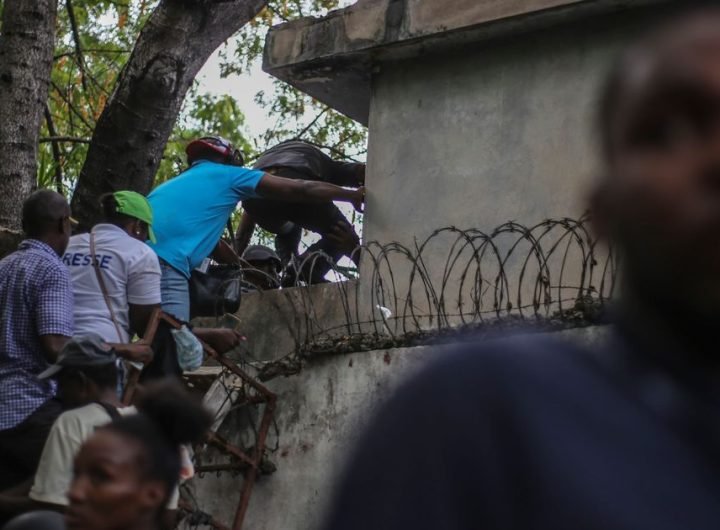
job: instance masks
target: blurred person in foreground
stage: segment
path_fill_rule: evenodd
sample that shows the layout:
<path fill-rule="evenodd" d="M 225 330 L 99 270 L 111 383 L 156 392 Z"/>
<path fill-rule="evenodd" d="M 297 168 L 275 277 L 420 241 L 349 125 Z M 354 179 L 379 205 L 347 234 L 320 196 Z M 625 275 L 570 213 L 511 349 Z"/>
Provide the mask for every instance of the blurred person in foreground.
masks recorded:
<path fill-rule="evenodd" d="M 66 522 L 68 530 L 95 530 L 99 529 L 150 530 L 166 528 L 165 509 L 178 483 L 182 465 L 181 445 L 202 441 L 212 421 L 211 415 L 176 382 L 166 381 L 147 385 L 137 403 L 138 414 L 125 416 L 97 429 L 82 445 L 74 463 L 74 472 L 68 495 L 69 505 L 66 511 Z"/>
<path fill-rule="evenodd" d="M 376 418 L 354 454 L 324 528 L 333 530 L 374 529 L 549 529 L 716 530 L 720 518 L 720 399 L 717 324 L 720 319 L 720 9 L 691 14 L 645 39 L 622 56 L 609 77 L 599 112 L 605 174 L 592 199 L 593 218 L 598 234 L 614 241 L 623 256 L 623 287 L 612 338 L 593 349 L 534 335 L 478 344 L 446 357 L 402 388 Z"/>
<path fill-rule="evenodd" d="M 14 518 L 1 528 L 3 530 L 66 530 L 63 516 L 58 512 L 46 510 L 34 511 L 20 515 Z"/>

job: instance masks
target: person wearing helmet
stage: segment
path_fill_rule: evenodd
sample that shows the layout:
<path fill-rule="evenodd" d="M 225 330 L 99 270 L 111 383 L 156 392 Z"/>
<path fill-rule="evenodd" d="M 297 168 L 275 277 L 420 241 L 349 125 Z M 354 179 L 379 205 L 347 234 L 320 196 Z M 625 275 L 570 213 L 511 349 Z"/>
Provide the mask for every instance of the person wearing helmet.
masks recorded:
<path fill-rule="evenodd" d="M 268 232 L 275 234 L 275 246 L 284 267 L 294 258 L 300 269 L 300 278 L 310 283 L 322 283 L 332 264 L 344 256 L 350 257 L 357 265 L 359 260 L 359 239 L 351 224 L 342 212 L 330 200 L 320 205 L 297 204 L 264 198 L 255 198 L 243 201 L 243 216 L 236 235 L 236 245 L 238 252 L 242 252 L 249 242 L 256 225 Z M 299 140 L 290 140 L 281 143 L 264 152 L 253 167 L 286 178 L 319 181 L 354 188 L 362 187 L 365 177 L 365 164 L 333 160 L 313 144 Z M 300 256 L 298 251 L 303 229 L 309 230 L 320 235 L 320 240 L 313 244 Z M 337 233 L 342 237 L 342 241 L 337 241 Z"/>
<path fill-rule="evenodd" d="M 280 279 L 281 261 L 275 251 L 268 247 L 263 245 L 250 245 L 245 251 L 242 256 L 242 261 L 248 265 L 243 269 L 244 289 L 249 292 L 252 291 L 271 290 L 280 287 Z"/>
<path fill-rule="evenodd" d="M 213 257 L 222 262 L 240 261 L 237 255 L 230 247 L 219 244 L 227 222 L 239 202 L 247 199 L 262 198 L 294 203 L 311 203 L 322 204 L 334 201 L 348 202 L 361 212 L 364 199 L 364 188 L 349 190 L 329 183 L 285 178 L 262 171 L 245 168 L 242 154 L 228 141 L 219 137 L 208 136 L 190 142 L 186 149 L 189 168 L 176 177 L 155 188 L 148 197 L 154 213 L 153 227 L 158 241 L 150 244 L 159 256 L 162 274 L 161 285 L 163 310 L 186 322 L 190 318 L 189 281 L 191 271 L 201 265 L 204 259 L 217 250 Z"/>

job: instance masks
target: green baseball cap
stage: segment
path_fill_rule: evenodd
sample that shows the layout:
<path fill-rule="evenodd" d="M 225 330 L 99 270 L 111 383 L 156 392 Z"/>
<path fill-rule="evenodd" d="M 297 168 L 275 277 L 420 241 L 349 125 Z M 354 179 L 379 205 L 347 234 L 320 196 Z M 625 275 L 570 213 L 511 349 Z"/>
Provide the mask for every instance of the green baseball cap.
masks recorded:
<path fill-rule="evenodd" d="M 149 238 L 152 243 L 156 243 L 155 235 L 152 228 L 153 220 L 153 215 L 152 208 L 146 197 L 134 191 L 118 191 L 113 194 L 117 204 L 117 212 L 130 216 L 145 222 L 148 226 L 148 230 Z"/>

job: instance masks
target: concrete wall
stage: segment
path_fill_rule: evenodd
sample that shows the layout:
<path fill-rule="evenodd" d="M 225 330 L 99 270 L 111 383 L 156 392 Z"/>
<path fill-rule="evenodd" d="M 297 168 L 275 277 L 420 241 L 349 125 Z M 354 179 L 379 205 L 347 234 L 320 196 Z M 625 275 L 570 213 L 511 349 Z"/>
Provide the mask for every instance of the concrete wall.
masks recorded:
<path fill-rule="evenodd" d="M 310 364 L 297 376 L 271 381 L 268 385 L 278 396 L 277 423 L 279 435 L 278 450 L 271 456 L 278 468 L 274 475 L 263 477 L 254 490 L 244 528 L 255 530 L 312 530 L 318 527 L 335 487 L 337 478 L 360 430 L 365 426 L 381 404 L 386 401 L 400 383 L 417 372 L 425 363 L 443 353 L 440 348 L 418 347 L 325 357 Z M 209 475 L 194 480 L 193 487 L 201 508 L 227 523 L 231 522 L 236 508 L 242 478 L 227 474 Z M 566 338 L 589 344 L 604 340 L 608 328 L 590 327 L 561 332 Z M 230 438 L 237 440 L 248 434 L 231 421 L 221 432 Z M 275 438 L 271 437 L 269 444 L 275 443 Z"/>
<path fill-rule="evenodd" d="M 511 219 L 529 227 L 549 218 L 580 218 L 586 210 L 586 198 L 599 167 L 594 128 L 597 96 L 603 79 L 617 52 L 649 23 L 646 13 L 607 17 L 589 23 L 522 35 L 465 47 L 452 53 L 427 54 L 412 60 L 379 63 L 374 79 L 370 113 L 367 186 L 368 194 L 364 230 L 365 241 L 398 242 L 410 247 L 440 227 L 474 228 L 488 232 Z M 562 292 L 553 289 L 553 297 L 569 300 L 578 294 L 573 288 L 582 284 L 582 253 L 586 248 L 575 247 L 567 257 L 560 250 L 548 264 L 551 285 L 568 287 Z M 536 262 L 521 275 L 520 268 L 533 245 L 523 242 L 504 266 L 509 277 L 508 292 L 514 305 L 532 300 L 540 270 Z M 442 280 L 453 235 L 436 239 L 424 254 L 428 275 L 437 286 Z M 458 267 L 446 281 L 449 307 L 456 307 L 463 270 Z M 397 254 L 390 262 L 402 293 L 409 290 L 402 282 L 413 265 Z M 499 269 L 486 259 L 482 276 L 493 280 Z M 517 239 L 513 236 L 496 241 L 502 252 L 510 248 Z M 493 293 L 488 289 L 482 301 L 485 310 L 493 310 Z M 415 301 L 424 305 L 421 285 L 412 290 Z M 552 236 L 542 243 L 545 250 L 553 246 Z M 600 277 L 585 284 L 600 285 Z"/>
<path fill-rule="evenodd" d="M 367 182 L 368 194 L 364 231 L 367 240 L 412 242 L 414 237 L 425 238 L 433 229 L 449 225 L 488 230 L 509 220 L 532 224 L 549 217 L 579 216 L 585 210 L 584 195 L 597 168 L 592 131 L 596 98 L 601 80 L 617 50 L 644 25 L 627 15 L 624 19 L 612 18 L 606 22 L 525 35 L 445 54 L 380 65 L 375 76 L 370 114 Z"/>
<path fill-rule="evenodd" d="M 357 284 L 353 281 L 347 281 L 294 288 L 254 292 L 243 295 L 239 309 L 234 316 L 225 316 L 220 320 L 213 318 L 196 319 L 195 324 L 199 326 L 219 326 L 236 328 L 247 336 L 246 349 L 254 360 L 271 361 L 284 357 L 317 335 L 325 336 L 349 333 L 348 328 L 357 331 L 358 313 L 356 305 Z"/>

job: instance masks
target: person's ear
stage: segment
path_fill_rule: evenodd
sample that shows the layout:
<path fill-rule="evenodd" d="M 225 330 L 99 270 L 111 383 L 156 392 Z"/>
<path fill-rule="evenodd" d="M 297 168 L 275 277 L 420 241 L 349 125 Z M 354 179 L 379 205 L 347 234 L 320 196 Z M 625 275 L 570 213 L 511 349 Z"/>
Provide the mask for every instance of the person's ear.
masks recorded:
<path fill-rule="evenodd" d="M 136 220 L 133 220 L 130 226 L 130 230 L 131 234 L 133 237 L 137 237 L 141 235 L 142 231 L 142 223 L 140 220 L 134 219 Z"/>

